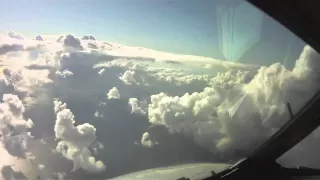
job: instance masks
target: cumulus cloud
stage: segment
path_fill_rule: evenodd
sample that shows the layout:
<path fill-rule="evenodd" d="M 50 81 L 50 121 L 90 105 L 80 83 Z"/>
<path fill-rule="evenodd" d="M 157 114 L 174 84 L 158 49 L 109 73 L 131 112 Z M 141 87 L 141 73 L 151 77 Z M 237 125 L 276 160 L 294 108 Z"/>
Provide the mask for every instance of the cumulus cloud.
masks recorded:
<path fill-rule="evenodd" d="M 85 35 L 80 39 L 85 40 L 97 40 L 91 35 Z"/>
<path fill-rule="evenodd" d="M 125 71 L 123 75 L 118 78 L 121 80 L 126 84 L 131 85 L 136 83 L 135 78 L 134 80 L 135 71 L 130 70 L 126 70 L 128 71 Z"/>
<path fill-rule="evenodd" d="M 88 149 L 91 144 L 96 140 L 96 128 L 93 126 L 87 123 L 76 126 L 74 126 L 75 121 L 73 113 L 68 109 L 67 109 L 66 105 L 59 101 L 54 101 L 56 115 L 57 115 L 55 127 L 54 127 L 56 138 L 62 139 L 57 143 L 56 151 L 62 154 L 66 158 L 73 161 L 74 165 L 73 171 L 78 170 L 76 169 L 81 168 L 89 172 L 101 172 L 106 168 L 103 162 L 95 159 L 91 154 L 90 150 Z"/>
<path fill-rule="evenodd" d="M 65 78 L 69 76 L 72 76 L 74 74 L 70 71 L 68 70 L 63 70 L 62 72 L 58 70 L 57 72 L 56 70 L 56 75 L 60 77 Z"/>
<path fill-rule="evenodd" d="M 13 31 L 9 31 L 8 34 L 8 35 L 10 38 L 19 39 L 21 40 L 24 39 L 23 35 L 22 35 L 18 33 Z"/>
<path fill-rule="evenodd" d="M 221 86 L 227 89 L 229 89 L 242 84 L 246 84 L 250 82 L 255 74 L 255 73 L 248 71 L 243 71 L 237 70 L 239 71 L 232 70 L 227 71 L 222 73 L 219 72 L 215 77 L 210 80 L 211 81 L 210 83 L 214 86 Z"/>
<path fill-rule="evenodd" d="M 141 140 L 141 145 L 146 147 L 149 148 L 153 147 L 153 146 L 158 143 L 156 143 L 150 140 L 150 134 L 148 132 L 144 132 L 146 133 L 143 133 Z"/>
<path fill-rule="evenodd" d="M 114 88 L 110 89 L 108 93 L 107 92 L 108 99 L 119 99 L 120 98 L 120 94 L 117 88 L 116 87 L 112 87 Z"/>
<path fill-rule="evenodd" d="M 3 147 L 7 149 L 8 153 L 14 156 L 25 158 L 28 156 L 28 140 L 33 138 L 28 130 L 33 127 L 33 123 L 31 119 L 25 120 L 23 116 L 25 111 L 24 107 L 21 100 L 16 95 L 8 94 L 3 94 L 3 101 L 0 105 L 0 118 L 1 116 L 0 122 L 1 142 Z"/>
<path fill-rule="evenodd" d="M 173 97 L 162 93 L 151 96 L 151 102 L 148 108 L 149 121 L 151 124 L 164 125 L 172 132 L 179 132 L 192 135 L 196 142 L 200 144 L 208 147 L 214 151 L 218 150 L 224 153 L 232 152 L 233 153 L 238 152 L 247 153 L 263 142 L 284 124 L 289 118 L 285 103 L 289 102 L 296 111 L 314 94 L 319 87 L 318 82 L 320 73 L 318 69 L 319 55 L 310 47 L 306 46 L 296 64 L 295 68 L 291 71 L 279 64 L 274 64 L 268 67 L 261 67 L 258 72 L 247 85 L 243 73 L 236 73 L 235 78 L 227 74 L 218 74 L 214 80 L 214 86 L 205 88 L 203 92 L 198 93 L 186 94 L 180 97 Z M 219 84 L 228 84 L 228 89 L 220 87 Z M 240 86 L 233 86 L 236 84 Z"/>
<path fill-rule="evenodd" d="M 46 166 L 42 164 L 38 164 L 38 168 L 39 170 L 43 170 L 45 167 Z"/>
<path fill-rule="evenodd" d="M 50 90 L 51 92 L 50 86 L 53 83 L 49 76 L 50 75 L 50 71 L 46 69 L 28 69 L 23 67 L 23 62 L 17 66 L 12 68 L 8 67 L 3 70 L 5 87 L 8 89 L 8 87 L 14 89 L 8 92 L 15 93 L 21 97 L 26 106 L 30 106 L 41 101 L 49 100 L 47 99 L 51 96 Z"/>
<path fill-rule="evenodd" d="M 37 35 L 35 39 L 39 41 L 44 41 L 44 38 L 40 35 L 38 35 L 38 37 Z"/>
<path fill-rule="evenodd" d="M 57 38 L 57 42 L 62 43 L 65 48 L 73 48 L 77 50 L 83 50 L 83 48 L 79 39 L 70 34 L 66 34 L 68 35 L 62 36 L 58 39 Z"/>
<path fill-rule="evenodd" d="M 141 103 L 139 102 L 137 98 L 130 98 L 128 102 L 128 103 L 131 107 L 131 113 L 141 114 L 142 115 L 146 115 L 146 110 L 145 110 L 141 107 L 140 106 Z"/>

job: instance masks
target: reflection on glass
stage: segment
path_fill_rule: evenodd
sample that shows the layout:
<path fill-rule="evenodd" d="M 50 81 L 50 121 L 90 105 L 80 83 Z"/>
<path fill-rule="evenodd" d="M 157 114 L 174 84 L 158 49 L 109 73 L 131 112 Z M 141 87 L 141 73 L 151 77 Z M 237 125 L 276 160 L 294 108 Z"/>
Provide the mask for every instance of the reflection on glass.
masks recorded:
<path fill-rule="evenodd" d="M 260 10 L 252 6 L 246 2 L 239 0 L 226 0 L 217 5 L 217 22 L 219 42 L 219 47 L 223 54 L 226 60 L 232 61 L 236 61 L 240 59 L 246 51 L 259 42 L 260 40 L 261 33 L 264 14 L 260 12 Z"/>
<path fill-rule="evenodd" d="M 249 154 L 263 143 L 290 119 L 286 104 L 290 103 L 295 114 L 318 89 L 319 71 L 319 55 L 296 36 L 259 10 L 244 1 L 193 0 L 183 1 L 164 1 L 160 0 L 146 1 L 98 1 L 94 3 L 87 1 L 76 2 L 71 1 L 58 2 L 8 2 L 1 6 L 0 31 L 1 88 L 0 121 L 1 145 L 1 176 L 7 178 L 16 177 L 34 179 L 107 179 L 147 169 L 148 177 L 167 177 L 167 173 L 180 177 L 196 172 L 220 171 Z M 142 173 L 134 173 L 138 178 L 142 179 Z M 167 169 L 162 169 L 174 165 L 183 165 Z"/>

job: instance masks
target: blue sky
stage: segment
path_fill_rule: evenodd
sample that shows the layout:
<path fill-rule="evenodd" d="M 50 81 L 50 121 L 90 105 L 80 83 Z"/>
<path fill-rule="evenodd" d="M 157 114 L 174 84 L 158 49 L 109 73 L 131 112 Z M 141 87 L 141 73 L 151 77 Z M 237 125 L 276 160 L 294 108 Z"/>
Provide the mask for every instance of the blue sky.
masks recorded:
<path fill-rule="evenodd" d="M 53 34 L 69 32 L 81 35 L 84 34 L 91 34 L 100 39 L 115 41 L 121 43 L 145 46 L 157 49 L 166 49 L 169 43 L 173 51 L 195 51 L 203 51 L 202 53 L 207 54 L 208 48 L 212 47 L 216 39 L 215 28 L 215 20 L 214 1 L 208 0 L 204 0 L 200 3 L 194 0 L 176 1 L 154 0 L 101 0 L 97 1 L 71 0 L 57 0 L 53 1 L 45 0 L 23 0 L 19 1 L 1 0 L 4 6 L 0 7 L 1 11 L 0 23 L 6 26 L 1 25 L 1 30 L 12 29 L 18 31 L 32 32 L 32 35 L 44 33 Z"/>
<path fill-rule="evenodd" d="M 0 32 L 5 32 L 12 30 L 28 35 L 34 36 L 40 34 L 59 34 L 67 32 L 79 35 L 90 34 L 98 39 L 107 40 L 129 45 L 140 46 L 165 51 L 188 54 L 207 56 L 218 58 L 223 58 L 218 48 L 218 41 L 216 11 L 219 0 L 94 0 L 90 1 L 84 0 L 21 0 L 17 1 L 7 0 L 0 0 L 1 4 L 0 9 Z M 281 28 L 278 24 L 264 19 L 264 31 L 269 32 L 275 29 Z M 260 41 L 266 41 L 271 38 L 262 36 Z M 272 44 L 287 43 L 282 40 L 278 42 L 268 42 Z M 287 34 L 286 30 L 282 32 L 278 30 L 277 34 Z M 268 48 L 273 46 L 267 45 Z"/>

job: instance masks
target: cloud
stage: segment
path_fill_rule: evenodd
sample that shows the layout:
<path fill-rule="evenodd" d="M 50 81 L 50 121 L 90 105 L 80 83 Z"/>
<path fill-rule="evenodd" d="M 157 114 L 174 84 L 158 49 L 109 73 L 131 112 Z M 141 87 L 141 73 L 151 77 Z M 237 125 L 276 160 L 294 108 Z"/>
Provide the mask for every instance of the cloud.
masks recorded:
<path fill-rule="evenodd" d="M 23 35 L 22 35 L 18 33 L 13 31 L 9 31 L 8 34 L 9 37 L 12 38 L 21 40 L 24 39 Z"/>
<path fill-rule="evenodd" d="M 111 177 L 122 172 L 130 171 L 137 159 L 144 159 L 142 164 L 136 166 L 140 169 L 144 169 L 159 162 L 148 162 L 154 155 L 150 152 L 147 159 L 138 156 L 129 164 L 126 156 L 119 157 L 119 154 L 130 154 L 129 151 L 139 153 L 143 147 L 136 148 L 133 142 L 141 140 L 142 133 L 147 131 L 148 122 L 145 116 L 134 116 L 128 107 L 128 99 L 134 96 L 142 100 L 138 104 L 145 112 L 148 96 L 163 90 L 179 94 L 187 91 L 182 82 L 180 87 L 164 79 L 165 74 L 158 74 L 166 68 L 151 69 L 147 63 L 154 63 L 154 60 L 146 58 L 127 58 L 125 54 L 119 57 L 104 52 L 108 49 L 126 47 L 113 44 L 109 44 L 95 40 L 98 49 L 93 50 L 84 45 L 89 42 L 79 40 L 83 50 L 66 45 L 63 40 L 67 37 L 62 36 L 58 43 L 52 40 L 57 38 L 42 36 L 47 40 L 43 42 L 26 39 L 15 41 L 2 41 L 6 44 L 21 44 L 24 48 L 19 52 L 8 51 L 3 57 L 5 67 L 0 81 L 3 85 L 3 91 L 17 95 L 24 105 L 26 117 L 32 117 L 35 126 L 31 129 L 36 138 L 55 137 L 54 124 L 56 118 L 52 111 L 53 99 L 57 98 L 67 103 L 77 118 L 77 124 L 72 127 L 77 128 L 93 119 L 95 112 L 99 112 L 100 121 L 91 121 L 92 127 L 98 127 L 96 130 L 95 139 L 100 137 L 99 141 L 106 145 L 106 149 L 95 147 L 95 145 L 87 145 L 81 149 L 78 144 L 83 141 L 82 137 L 76 141 L 69 138 L 61 138 L 57 145 L 50 143 L 40 144 L 45 147 L 52 146 L 65 158 L 74 164 L 75 169 L 79 168 L 89 172 L 107 173 L 106 177 Z M 60 173 L 63 164 L 68 175 L 73 174 L 69 172 L 68 163 L 53 155 L 48 156 L 46 163 L 42 162 L 47 156 L 41 156 L 37 152 L 33 158 L 32 154 L 26 153 L 30 161 L 45 165 L 44 171 L 49 171 L 58 167 Z M 128 70 L 136 71 L 136 83 L 129 86 L 118 78 Z M 115 87 L 121 92 L 121 98 L 117 101 L 106 101 L 105 96 L 105 90 Z M 111 168 L 101 172 L 104 166 L 94 159 L 96 155 L 101 161 L 113 164 Z M 127 144 L 124 149 L 117 139 L 110 141 L 104 136 L 111 133 L 111 137 L 121 137 L 123 144 Z M 79 176 L 73 179 L 91 179 L 87 176 Z M 109 64 L 113 66 L 98 67 L 99 64 Z M 21 138 L 13 142 L 24 141 L 29 138 Z M 75 176 L 82 172 L 76 170 Z M 74 150 L 79 153 L 72 156 Z M 171 162 L 169 157 L 164 161 Z M 64 111 L 62 107 L 58 112 Z M 172 70 L 171 76 L 175 76 Z M 90 125 L 85 127 L 90 129 Z M 59 160 L 59 164 L 54 162 Z M 39 169 L 36 166 L 32 168 Z M 203 87 L 195 87 L 200 89 Z M 41 149 L 37 151 L 45 151 Z M 114 154 L 111 152 L 119 152 Z M 185 153 L 183 156 L 187 158 Z"/>
<path fill-rule="evenodd" d="M 130 70 L 126 70 L 128 71 L 125 71 L 123 75 L 118 78 L 124 82 L 124 83 L 129 85 L 137 83 L 136 82 L 134 78 L 135 72 Z"/>
<path fill-rule="evenodd" d="M 140 103 L 137 98 L 130 98 L 128 102 L 128 103 L 131 107 L 131 113 L 141 114 L 142 115 L 146 115 L 146 110 L 144 110 L 141 106 L 140 108 Z"/>
<path fill-rule="evenodd" d="M 56 180 L 64 180 L 66 176 L 66 173 L 64 172 L 58 172 L 54 174 L 56 175 L 54 176 L 58 179 Z"/>
<path fill-rule="evenodd" d="M 13 93 L 19 95 L 19 96 L 25 104 L 25 106 L 30 106 L 41 101 L 49 100 L 47 99 L 50 98 L 51 92 L 52 79 L 49 79 L 50 71 L 46 69 L 39 70 L 29 69 L 23 67 L 23 61 L 22 63 L 12 68 L 8 67 L 3 70 L 5 87 L 6 88 L 10 87 L 11 89 L 8 93 Z"/>
<path fill-rule="evenodd" d="M 91 42 L 88 43 L 88 48 L 94 49 L 98 49 L 98 46 L 95 44 Z"/>
<path fill-rule="evenodd" d="M 69 76 L 72 76 L 74 74 L 70 71 L 68 70 L 63 70 L 62 72 L 58 70 L 57 72 L 56 70 L 56 75 L 60 77 L 65 78 Z"/>
<path fill-rule="evenodd" d="M 104 75 L 103 74 L 105 71 L 105 69 L 103 68 L 100 70 L 99 70 L 98 74 L 100 75 Z"/>
<path fill-rule="evenodd" d="M 37 35 L 35 39 L 39 41 L 44 41 L 44 38 L 40 35 L 38 35 L 38 37 Z"/>
<path fill-rule="evenodd" d="M 54 102 L 55 107 L 54 108 L 57 116 L 56 123 L 54 129 L 56 138 L 62 139 L 57 143 L 56 151 L 62 154 L 66 158 L 73 161 L 74 164 L 73 171 L 78 170 L 76 169 L 81 168 L 89 172 L 100 172 L 106 168 L 102 161 L 97 161 L 91 154 L 90 150 L 88 148 L 96 139 L 96 128 L 93 126 L 87 123 L 76 126 L 74 126 L 75 121 L 73 113 L 68 109 L 67 110 L 66 105 L 59 101 Z"/>
<path fill-rule="evenodd" d="M 141 140 L 142 147 L 143 146 L 144 146 L 148 148 L 151 148 L 152 147 L 156 144 L 158 143 L 155 143 L 150 140 L 150 136 L 148 132 L 144 132 L 146 133 L 143 133 Z"/>
<path fill-rule="evenodd" d="M 9 44 L 11 45 L 7 44 L 4 44 L 0 45 L 0 55 L 3 55 L 9 52 L 18 51 L 23 51 L 24 49 L 24 47 L 22 45 L 18 44 Z"/>
<path fill-rule="evenodd" d="M 168 64 L 180 65 L 184 63 L 182 62 L 175 61 L 169 60 L 165 60 L 164 62 Z"/>
<path fill-rule="evenodd" d="M 38 164 L 38 168 L 39 170 L 43 170 L 45 167 L 46 166 L 42 164 Z"/>
<path fill-rule="evenodd" d="M 120 98 L 120 94 L 117 88 L 116 87 L 112 87 L 114 88 L 110 89 L 108 93 L 107 92 L 108 99 L 119 99 Z"/>
<path fill-rule="evenodd" d="M 104 149 L 104 145 L 100 142 L 97 141 L 91 145 L 91 148 L 94 154 L 98 154 L 98 151 L 102 151 Z"/>
<path fill-rule="evenodd" d="M 255 74 L 249 71 L 242 71 L 238 70 L 238 71 L 231 70 L 223 73 L 218 73 L 215 77 L 210 80 L 210 83 L 214 86 L 220 86 L 225 88 L 226 89 L 230 89 L 236 86 L 246 84 L 250 82 Z"/>
<path fill-rule="evenodd" d="M 85 40 L 97 40 L 91 35 L 85 35 L 80 39 Z"/>
<path fill-rule="evenodd" d="M 28 156 L 28 141 L 33 138 L 28 130 L 33 127 L 33 123 L 31 119 L 24 120 L 24 117 L 23 117 L 25 110 L 21 100 L 16 95 L 8 94 L 4 94 L 2 100 L 4 101 L 0 105 L 1 116 L 0 123 L 1 142 L 4 148 L 7 149 L 8 153 L 14 156 L 25 158 Z"/>
<path fill-rule="evenodd" d="M 58 39 L 57 38 L 57 42 L 62 43 L 65 48 L 73 48 L 77 50 L 83 50 L 83 48 L 79 39 L 70 34 L 66 34 L 68 35 L 62 36 Z"/>
<path fill-rule="evenodd" d="M 214 79 L 213 87 L 206 87 L 203 92 L 188 94 L 178 97 L 173 97 L 163 93 L 152 95 L 148 110 L 149 123 L 157 125 L 164 125 L 172 132 L 178 132 L 193 136 L 196 142 L 209 148 L 214 151 L 220 151 L 224 153 L 243 153 L 247 154 L 268 138 L 286 122 L 290 119 L 286 107 L 287 101 L 291 104 L 295 112 L 314 94 L 319 87 L 316 82 L 319 80 L 320 73 L 316 65 L 319 60 L 319 55 L 310 47 L 306 46 L 296 64 L 295 68 L 291 71 L 279 64 L 274 64 L 268 67 L 261 67 L 251 81 L 245 80 L 243 73 L 238 73 L 232 76 L 230 73 L 226 74 L 218 74 Z M 221 85 L 228 85 L 227 89 L 221 87 Z"/>

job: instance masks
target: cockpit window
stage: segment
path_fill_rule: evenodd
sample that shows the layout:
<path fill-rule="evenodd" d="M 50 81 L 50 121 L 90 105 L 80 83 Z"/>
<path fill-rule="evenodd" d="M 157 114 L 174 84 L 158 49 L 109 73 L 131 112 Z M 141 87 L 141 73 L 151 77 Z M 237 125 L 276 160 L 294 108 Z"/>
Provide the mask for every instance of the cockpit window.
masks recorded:
<path fill-rule="evenodd" d="M 5 178 L 15 176 L 31 179 L 107 179 L 147 169 L 184 165 L 178 168 L 182 172 L 208 171 L 207 165 L 211 164 L 215 172 L 250 154 L 282 127 L 290 118 L 288 103 L 295 114 L 319 89 L 320 62 L 318 53 L 287 29 L 255 7 L 243 0 L 114 0 L 93 2 L 84 0 L 52 1 L 29 0 L 0 2 L 0 48 L 1 72 L 0 136 L 1 176 Z M 176 170 L 149 170 L 148 174 L 157 173 L 156 177 L 165 177 Z M 190 171 L 187 166 L 199 169 Z M 203 166 L 192 165 L 200 162 Z"/>

